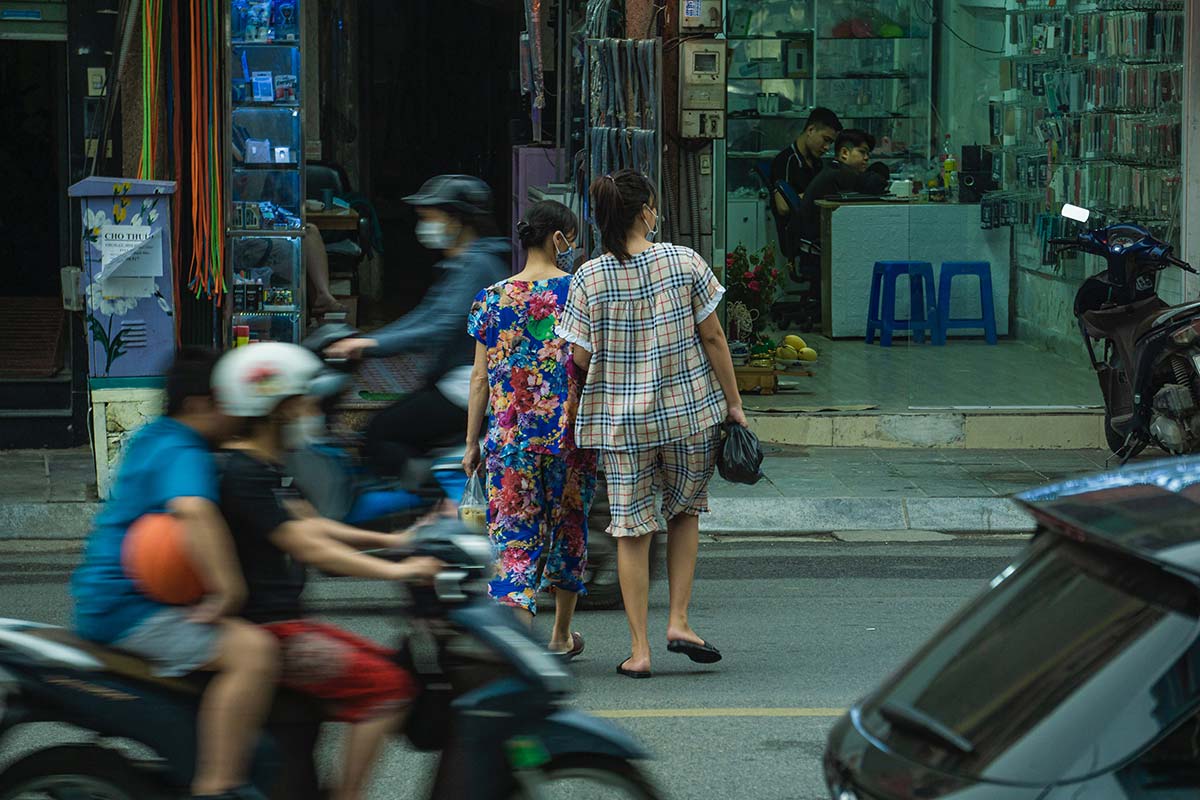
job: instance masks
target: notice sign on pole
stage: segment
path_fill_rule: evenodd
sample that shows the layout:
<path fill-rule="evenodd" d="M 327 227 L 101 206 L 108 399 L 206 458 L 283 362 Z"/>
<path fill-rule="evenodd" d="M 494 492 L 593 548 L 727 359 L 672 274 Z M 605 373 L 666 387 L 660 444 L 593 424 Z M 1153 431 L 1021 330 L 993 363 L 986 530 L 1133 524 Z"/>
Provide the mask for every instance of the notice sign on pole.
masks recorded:
<path fill-rule="evenodd" d="M 101 227 L 99 239 L 102 270 L 96 278 L 102 282 L 104 297 L 141 297 L 153 295 L 155 289 L 155 279 L 163 275 L 163 258 L 161 242 L 161 232 L 153 231 L 150 226 L 108 225 Z"/>

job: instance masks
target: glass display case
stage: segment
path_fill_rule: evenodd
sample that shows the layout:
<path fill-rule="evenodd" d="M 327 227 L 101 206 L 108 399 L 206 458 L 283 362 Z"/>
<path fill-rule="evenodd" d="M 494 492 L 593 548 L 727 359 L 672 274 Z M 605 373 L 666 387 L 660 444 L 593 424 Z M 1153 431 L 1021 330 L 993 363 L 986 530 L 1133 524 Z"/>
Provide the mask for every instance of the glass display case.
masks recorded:
<path fill-rule="evenodd" d="M 932 147 L 930 80 L 932 55 L 929 18 L 923 0 L 729 0 L 726 4 L 725 34 L 729 49 L 726 139 L 716 145 L 717 254 L 732 255 L 742 246 L 748 255 L 760 254 L 770 245 L 778 256 L 779 245 L 769 188 L 772 159 L 797 139 L 812 108 L 822 106 L 835 111 L 845 127 L 866 130 L 877 139 L 872 159 L 886 162 L 895 176 L 923 176 L 929 169 Z M 772 309 L 777 312 L 785 302 L 797 307 L 808 283 L 794 265 L 778 260 L 783 275 Z"/>
<path fill-rule="evenodd" d="M 876 138 L 872 159 L 885 161 L 895 174 L 927 170 L 932 156 L 931 99 L 932 44 L 929 17 L 920 13 L 916 0 L 886 0 L 876 3 L 822 2 L 818 7 L 815 40 L 814 104 L 834 109 L 845 127 L 865 130 Z"/>
<path fill-rule="evenodd" d="M 227 37 L 228 73 L 226 152 L 227 285 L 232 301 L 228 305 L 229 344 L 233 346 L 253 341 L 298 342 L 304 333 L 305 281 L 302 247 L 304 230 L 303 77 L 301 62 L 302 21 L 297 0 L 231 0 Z"/>
<path fill-rule="evenodd" d="M 815 0 L 795 2 L 732 0 L 727 3 L 726 34 L 730 51 L 727 84 L 727 132 L 725 142 L 725 170 L 726 190 L 731 199 L 756 199 L 763 185 L 760 173 L 769 169 L 770 160 L 794 139 L 814 103 L 815 84 L 813 64 Z M 755 230 L 762 228 L 756 216 L 752 223 Z M 738 237 L 730 235 L 730 250 Z"/>

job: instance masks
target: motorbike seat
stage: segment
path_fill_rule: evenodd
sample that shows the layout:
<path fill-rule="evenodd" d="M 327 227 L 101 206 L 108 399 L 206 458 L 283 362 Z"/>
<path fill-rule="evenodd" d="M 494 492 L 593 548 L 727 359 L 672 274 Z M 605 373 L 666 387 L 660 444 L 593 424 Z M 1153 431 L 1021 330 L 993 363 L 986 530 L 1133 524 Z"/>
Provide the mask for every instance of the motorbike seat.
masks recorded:
<path fill-rule="evenodd" d="M 58 647 L 39 649 L 39 655 L 50 660 L 51 664 L 89 671 L 101 671 L 142 683 L 152 683 L 173 691 L 189 694 L 200 694 L 208 680 L 208 675 L 198 674 L 175 678 L 163 677 L 155 674 L 146 660 L 136 655 L 83 639 L 65 628 L 49 626 L 39 626 L 21 630 L 20 634 Z"/>
<path fill-rule="evenodd" d="M 1126 331 L 1139 330 L 1147 324 L 1151 324 L 1158 311 L 1168 306 L 1157 297 L 1150 297 L 1131 304 L 1115 306 L 1087 311 L 1083 313 L 1083 321 L 1090 335 L 1100 338 L 1122 338 Z"/>

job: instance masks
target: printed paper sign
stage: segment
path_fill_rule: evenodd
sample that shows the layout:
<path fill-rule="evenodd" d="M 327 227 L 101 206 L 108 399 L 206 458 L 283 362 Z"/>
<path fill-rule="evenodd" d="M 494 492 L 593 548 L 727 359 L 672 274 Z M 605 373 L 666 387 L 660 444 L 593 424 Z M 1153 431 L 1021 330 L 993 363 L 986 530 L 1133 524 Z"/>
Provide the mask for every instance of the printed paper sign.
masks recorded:
<path fill-rule="evenodd" d="M 99 239 L 102 270 L 97 277 L 102 280 L 112 277 L 129 277 L 154 278 L 163 275 L 163 263 L 160 231 L 152 232 L 151 226 L 108 225 L 101 227 Z"/>

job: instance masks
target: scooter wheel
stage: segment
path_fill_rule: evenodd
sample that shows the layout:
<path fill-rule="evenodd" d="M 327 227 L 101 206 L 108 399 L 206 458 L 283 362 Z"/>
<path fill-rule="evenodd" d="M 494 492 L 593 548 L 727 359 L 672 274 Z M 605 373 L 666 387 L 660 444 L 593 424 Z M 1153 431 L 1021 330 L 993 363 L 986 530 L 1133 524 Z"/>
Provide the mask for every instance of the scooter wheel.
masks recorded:
<path fill-rule="evenodd" d="M 556 758 L 541 768 L 536 796 L 540 798 L 561 798 L 573 800 L 580 798 L 608 798 L 624 800 L 661 800 L 662 796 L 644 774 L 633 764 L 623 759 L 595 754 L 584 754 Z M 521 787 L 511 796 L 513 800 L 531 800 L 531 796 Z"/>
<path fill-rule="evenodd" d="M 16 762 L 0 774 L 0 800 L 18 800 L 52 798 L 85 797 L 91 800 L 165 800 L 169 795 L 167 791 L 154 787 L 132 763 L 110 749 L 86 745 L 64 745 L 37 751 Z"/>

